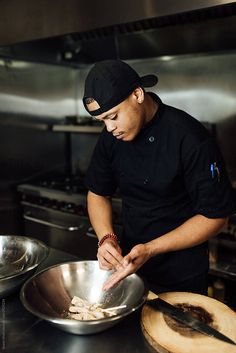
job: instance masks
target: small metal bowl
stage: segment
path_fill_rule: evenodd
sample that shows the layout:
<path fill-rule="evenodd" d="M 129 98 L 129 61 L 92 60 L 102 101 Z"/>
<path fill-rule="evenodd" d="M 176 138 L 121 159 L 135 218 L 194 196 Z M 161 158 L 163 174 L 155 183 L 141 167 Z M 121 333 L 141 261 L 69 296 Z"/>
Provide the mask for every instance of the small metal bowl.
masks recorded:
<path fill-rule="evenodd" d="M 0 235 L 0 297 L 2 298 L 7 296 L 16 291 L 25 280 L 30 276 L 41 262 L 47 257 L 49 250 L 47 246 L 41 242 L 33 238 L 26 237 L 22 236 L 8 235 Z"/>
<path fill-rule="evenodd" d="M 37 274 L 28 280 L 23 286 L 21 290 L 21 300 L 26 309 L 36 316 L 49 322 L 58 328 L 74 334 L 90 334 L 106 330 L 119 322 L 126 316 L 138 309 L 142 305 L 146 299 L 148 291 L 142 279 L 138 275 L 133 274 L 124 279 L 114 288 L 106 292 L 102 291 L 102 286 L 112 272 L 101 270 L 97 261 L 77 261 L 65 263 L 51 267 Z M 65 318 L 74 295 L 93 303 L 102 303 L 104 308 L 126 305 L 126 308 L 117 310 L 117 315 L 106 318 L 95 320 L 76 320 Z"/>

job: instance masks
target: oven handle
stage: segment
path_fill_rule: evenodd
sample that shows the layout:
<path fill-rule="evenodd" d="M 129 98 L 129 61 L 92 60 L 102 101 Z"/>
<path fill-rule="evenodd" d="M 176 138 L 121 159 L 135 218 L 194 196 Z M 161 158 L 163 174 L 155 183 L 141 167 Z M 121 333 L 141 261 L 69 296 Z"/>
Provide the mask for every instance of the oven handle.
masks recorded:
<path fill-rule="evenodd" d="M 52 227 L 59 229 L 60 229 L 72 232 L 73 231 L 77 231 L 82 228 L 83 228 L 83 225 L 81 224 L 78 226 L 72 226 L 66 227 L 53 223 L 49 222 L 33 217 L 29 216 L 25 214 L 23 216 L 25 220 L 28 220 L 37 223 Z"/>

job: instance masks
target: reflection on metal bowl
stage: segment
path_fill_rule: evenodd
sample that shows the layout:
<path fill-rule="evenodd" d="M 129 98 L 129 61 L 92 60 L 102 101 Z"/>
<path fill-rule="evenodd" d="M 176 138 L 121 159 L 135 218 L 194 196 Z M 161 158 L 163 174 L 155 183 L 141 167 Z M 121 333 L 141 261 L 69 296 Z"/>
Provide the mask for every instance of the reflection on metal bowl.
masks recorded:
<path fill-rule="evenodd" d="M 65 331 L 76 334 L 89 334 L 106 330 L 119 322 L 126 316 L 138 309 L 145 301 L 147 296 L 147 289 L 142 279 L 137 274 L 132 274 L 119 283 L 116 287 L 106 292 L 102 291 L 102 286 L 111 273 L 100 269 L 97 261 L 77 261 L 62 264 L 51 267 L 35 275 L 25 283 L 21 290 L 21 300 L 26 309 L 38 317 L 47 321 L 59 328 Z M 124 305 L 127 307 L 117 311 L 117 314 L 111 317 L 95 320 L 83 320 L 79 321 L 65 318 L 73 296 L 77 296 L 92 303 L 102 303 L 104 308 Z"/>
<path fill-rule="evenodd" d="M 0 235 L 0 297 L 4 297 L 11 294 L 19 288 L 25 280 L 29 278 L 33 273 L 41 262 L 47 257 L 49 250 L 47 246 L 43 243 L 33 238 L 26 237 L 22 236 L 8 235 Z"/>

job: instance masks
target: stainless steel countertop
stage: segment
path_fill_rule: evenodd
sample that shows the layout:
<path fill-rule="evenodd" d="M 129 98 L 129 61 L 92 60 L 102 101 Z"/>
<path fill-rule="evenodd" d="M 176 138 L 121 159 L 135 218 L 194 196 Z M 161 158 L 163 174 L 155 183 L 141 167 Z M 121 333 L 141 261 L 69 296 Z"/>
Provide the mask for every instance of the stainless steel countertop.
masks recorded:
<path fill-rule="evenodd" d="M 82 336 L 70 334 L 62 331 L 54 327 L 48 323 L 35 317 L 26 310 L 20 302 L 19 292 L 1 300 L 1 336 L 1 340 L 0 345 L 3 352 L 10 353 L 16 352 L 25 353 L 89 353 L 93 352 L 100 353 L 153 353 L 155 352 L 147 343 L 142 333 L 140 323 L 140 310 L 127 317 L 117 325 L 107 331 L 87 336 Z M 79 259 L 74 256 L 55 249 L 50 249 L 49 256 L 38 269 L 38 271 L 46 267 L 59 263 Z"/>

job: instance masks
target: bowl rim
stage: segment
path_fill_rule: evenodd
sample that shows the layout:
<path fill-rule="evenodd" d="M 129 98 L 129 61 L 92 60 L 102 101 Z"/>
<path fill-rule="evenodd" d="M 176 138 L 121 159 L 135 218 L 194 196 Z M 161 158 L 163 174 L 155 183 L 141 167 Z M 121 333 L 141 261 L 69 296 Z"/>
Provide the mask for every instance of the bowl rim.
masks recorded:
<path fill-rule="evenodd" d="M 19 272 L 6 276 L 5 276 L 1 278 L 0 276 L 0 281 L 3 281 L 8 280 L 12 278 L 17 278 L 15 277 L 20 276 L 32 270 L 40 264 L 45 260 L 49 253 L 49 247 L 43 242 L 42 241 L 32 237 L 27 236 L 15 235 L 7 235 L 3 234 L 5 235 L 0 235 L 0 239 L 2 237 L 7 237 L 23 239 L 32 242 L 30 243 L 35 243 L 39 244 L 41 248 L 45 251 L 40 259 L 34 264 L 30 266 Z"/>
<path fill-rule="evenodd" d="M 34 315 L 40 318 L 49 322 L 58 324 L 62 325 L 67 324 L 67 326 L 80 326 L 81 323 L 85 324 L 89 324 L 90 326 L 102 323 L 107 323 L 119 320 L 134 312 L 140 308 L 145 302 L 147 298 L 148 294 L 148 288 L 144 279 L 138 274 L 134 273 L 128 276 L 137 276 L 143 283 L 143 293 L 140 302 L 136 306 L 131 309 L 124 311 L 120 314 L 105 318 L 94 320 L 76 320 L 64 318 L 54 318 L 51 316 L 43 314 L 37 310 L 36 310 L 29 305 L 25 298 L 25 289 L 29 283 L 36 277 L 49 270 L 53 268 L 62 266 L 63 265 L 76 263 L 80 262 L 93 263 L 98 263 L 98 260 L 79 260 L 75 261 L 69 261 L 50 266 L 38 272 L 26 281 L 21 288 L 20 293 L 20 299 L 24 307 L 30 312 Z"/>

